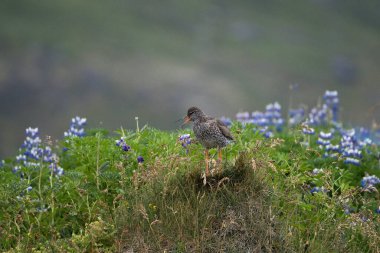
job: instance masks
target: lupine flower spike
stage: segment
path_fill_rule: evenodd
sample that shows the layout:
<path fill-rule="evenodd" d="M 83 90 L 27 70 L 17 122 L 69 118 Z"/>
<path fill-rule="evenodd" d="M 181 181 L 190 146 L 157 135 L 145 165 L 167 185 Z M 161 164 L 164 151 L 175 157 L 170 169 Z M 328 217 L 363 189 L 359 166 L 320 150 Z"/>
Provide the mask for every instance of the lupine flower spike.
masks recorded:
<path fill-rule="evenodd" d="M 188 153 L 189 152 L 188 145 L 190 145 L 192 141 L 191 140 L 190 134 L 186 134 L 179 136 L 179 138 L 178 139 L 182 146 L 186 149 L 186 153 Z"/>
<path fill-rule="evenodd" d="M 130 150 L 131 148 L 125 141 L 125 137 L 121 137 L 120 139 L 115 141 L 116 145 L 120 147 L 121 147 L 122 150 L 126 152 Z"/>
<path fill-rule="evenodd" d="M 368 175 L 364 177 L 363 178 L 361 181 L 361 187 L 362 187 L 364 191 L 368 191 L 372 192 L 373 191 L 377 191 L 376 186 L 376 185 L 380 184 L 380 179 L 374 175 L 370 176 Z"/>
<path fill-rule="evenodd" d="M 80 118 L 79 116 L 75 116 L 77 117 L 72 118 L 70 127 L 68 131 L 64 132 L 64 136 L 67 137 L 71 137 L 75 136 L 78 137 L 83 137 L 85 134 L 84 125 L 86 124 L 87 120 L 86 118 Z"/>
<path fill-rule="evenodd" d="M 140 164 L 142 164 L 144 162 L 144 158 L 142 156 L 138 156 L 137 158 L 137 162 Z"/>

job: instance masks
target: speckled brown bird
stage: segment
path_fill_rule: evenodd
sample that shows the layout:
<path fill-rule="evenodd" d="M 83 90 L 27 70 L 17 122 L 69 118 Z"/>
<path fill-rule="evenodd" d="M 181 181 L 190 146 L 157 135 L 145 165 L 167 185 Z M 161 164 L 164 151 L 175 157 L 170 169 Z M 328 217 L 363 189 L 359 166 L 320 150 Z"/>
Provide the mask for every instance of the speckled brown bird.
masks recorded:
<path fill-rule="evenodd" d="M 206 175 L 209 176 L 209 149 L 216 148 L 218 149 L 218 165 L 221 165 L 222 157 L 222 148 L 226 146 L 229 143 L 234 140 L 233 136 L 227 126 L 220 120 L 206 115 L 203 111 L 196 107 L 190 107 L 184 119 L 184 124 L 189 122 L 193 122 L 193 130 L 195 135 L 197 139 L 205 148 Z"/>

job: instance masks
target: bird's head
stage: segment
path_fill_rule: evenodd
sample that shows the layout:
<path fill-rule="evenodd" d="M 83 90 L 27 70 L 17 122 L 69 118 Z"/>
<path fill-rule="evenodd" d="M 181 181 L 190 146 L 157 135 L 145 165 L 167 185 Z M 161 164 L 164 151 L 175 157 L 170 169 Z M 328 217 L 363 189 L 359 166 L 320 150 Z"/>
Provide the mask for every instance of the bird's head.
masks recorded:
<path fill-rule="evenodd" d="M 183 125 L 191 121 L 193 122 L 194 121 L 200 118 L 205 116 L 205 114 L 197 107 L 190 107 L 188 110 L 187 114 L 184 118 L 184 121 L 182 125 Z"/>

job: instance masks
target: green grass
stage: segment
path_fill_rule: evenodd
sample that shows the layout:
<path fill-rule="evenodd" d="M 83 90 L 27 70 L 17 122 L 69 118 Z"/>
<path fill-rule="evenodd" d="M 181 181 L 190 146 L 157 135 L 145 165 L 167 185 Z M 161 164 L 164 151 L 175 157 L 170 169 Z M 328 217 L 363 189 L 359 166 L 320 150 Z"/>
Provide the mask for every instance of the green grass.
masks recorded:
<path fill-rule="evenodd" d="M 304 148 L 300 144 L 304 137 L 295 129 L 284 132 L 271 139 L 265 139 L 248 126 L 244 128 L 236 123 L 231 127 L 237 141 L 224 149 L 224 161 L 222 170 L 216 171 L 205 182 L 202 177 L 204 166 L 202 148 L 199 144 L 191 143 L 188 154 L 177 140 L 178 136 L 187 131 L 167 132 L 147 127 L 134 131 L 121 129 L 115 137 L 100 129 L 89 130 L 87 137 L 67 139 L 56 144 L 57 152 L 65 147 L 66 151 L 59 151 L 59 163 L 66 170 L 62 177 L 51 177 L 48 167 L 42 166 L 35 170 L 22 169 L 27 175 L 24 180 L 10 171 L 14 161 L 8 159 L 5 166 L 0 172 L 0 249 L 6 252 L 127 252 L 227 252 L 379 252 L 380 215 L 374 212 L 380 201 L 379 192 L 362 192 L 358 184 L 365 171 L 371 168 L 379 176 L 378 161 L 369 156 L 364 158 L 362 167 L 345 166 L 340 160 L 323 159 L 317 147 Z M 132 148 L 127 153 L 114 144 L 120 133 Z M 310 194 L 311 185 L 324 186 L 327 192 Z M 324 169 L 324 173 L 314 176 L 309 172 L 316 167 Z M 344 213 L 345 206 L 351 206 L 352 212 L 348 215 Z M 139 164 L 136 158 L 141 155 L 146 160 Z M 25 188 L 30 185 L 34 188 L 25 194 Z M 215 150 L 210 153 L 215 158 Z"/>

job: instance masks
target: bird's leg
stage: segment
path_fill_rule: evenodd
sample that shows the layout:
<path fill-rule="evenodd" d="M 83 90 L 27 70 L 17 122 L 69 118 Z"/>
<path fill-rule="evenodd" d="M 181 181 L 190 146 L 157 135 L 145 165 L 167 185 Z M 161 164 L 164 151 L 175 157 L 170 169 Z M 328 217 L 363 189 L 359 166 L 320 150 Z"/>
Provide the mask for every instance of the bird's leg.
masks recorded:
<path fill-rule="evenodd" d="M 219 146 L 218 148 L 218 160 L 217 165 L 218 163 L 218 169 L 220 170 L 221 169 L 222 159 L 222 150 Z"/>
<path fill-rule="evenodd" d="M 207 148 L 205 151 L 205 156 L 206 170 L 206 176 L 209 176 L 209 152 Z"/>

